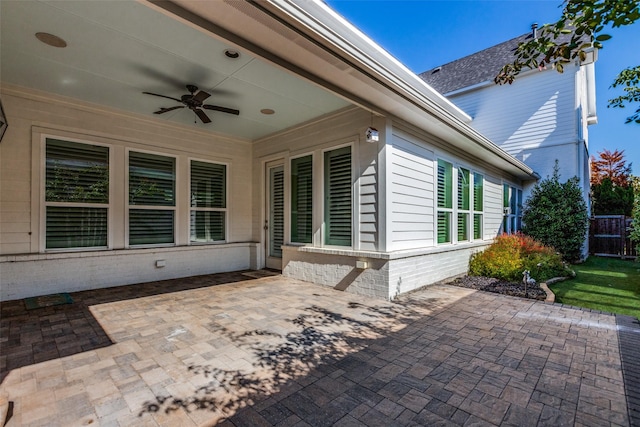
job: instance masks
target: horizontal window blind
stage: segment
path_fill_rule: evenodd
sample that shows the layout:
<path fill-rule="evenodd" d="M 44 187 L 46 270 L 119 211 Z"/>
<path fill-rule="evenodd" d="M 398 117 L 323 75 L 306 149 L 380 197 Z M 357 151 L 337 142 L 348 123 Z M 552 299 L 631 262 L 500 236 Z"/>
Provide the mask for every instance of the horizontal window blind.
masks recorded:
<path fill-rule="evenodd" d="M 291 185 L 292 189 L 291 198 L 291 241 L 301 243 L 311 243 L 312 239 L 312 222 L 313 200 L 312 161 L 312 155 L 291 160 Z"/>
<path fill-rule="evenodd" d="M 452 208 L 452 164 L 442 160 L 438 160 L 437 173 L 437 188 L 438 208 Z"/>
<path fill-rule="evenodd" d="M 474 218 L 473 229 L 474 234 L 473 238 L 476 239 L 481 239 L 482 237 L 482 215 L 480 214 L 474 214 Z"/>
<path fill-rule="evenodd" d="M 470 210 L 470 174 L 469 170 L 462 168 L 458 168 L 458 192 L 457 196 L 458 200 L 458 209 L 466 210 Z"/>
<path fill-rule="evenodd" d="M 226 212 L 222 211 L 191 211 L 191 242 L 206 242 L 221 241 L 225 240 L 226 216 Z"/>
<path fill-rule="evenodd" d="M 271 192 L 270 215 L 271 223 L 269 228 L 270 256 L 280 258 L 282 257 L 282 246 L 284 242 L 284 171 L 282 167 L 271 168 L 270 180 Z"/>
<path fill-rule="evenodd" d="M 74 142 L 51 139 L 46 140 L 45 200 L 52 202 L 97 203 L 106 204 L 109 200 L 109 148 Z"/>
<path fill-rule="evenodd" d="M 220 208 L 226 208 L 226 165 L 192 161 L 191 164 L 191 207 Z"/>
<path fill-rule="evenodd" d="M 437 217 L 437 235 L 438 243 L 449 243 L 451 240 L 451 234 L 450 230 L 451 224 L 451 212 L 438 212 Z"/>
<path fill-rule="evenodd" d="M 162 206 L 175 206 L 175 158 L 145 153 L 129 152 L 129 205 Z"/>
<path fill-rule="evenodd" d="M 46 206 L 46 249 L 72 248 L 91 247 L 107 247 L 108 213 L 108 208 Z"/>
<path fill-rule="evenodd" d="M 465 213 L 459 213 L 457 216 L 458 221 L 457 222 L 457 241 L 465 241 L 469 240 L 469 214 Z"/>
<path fill-rule="evenodd" d="M 325 153 L 325 243 L 329 245 L 351 246 L 352 242 L 352 194 L 351 147 L 345 147 L 343 148 L 331 151 Z"/>
<path fill-rule="evenodd" d="M 134 245 L 167 244 L 174 243 L 174 210 L 135 209 L 129 209 L 129 244 Z"/>
<path fill-rule="evenodd" d="M 474 193 L 473 191 L 474 199 L 474 211 L 483 211 L 483 186 L 484 180 L 482 175 L 474 172 Z"/>

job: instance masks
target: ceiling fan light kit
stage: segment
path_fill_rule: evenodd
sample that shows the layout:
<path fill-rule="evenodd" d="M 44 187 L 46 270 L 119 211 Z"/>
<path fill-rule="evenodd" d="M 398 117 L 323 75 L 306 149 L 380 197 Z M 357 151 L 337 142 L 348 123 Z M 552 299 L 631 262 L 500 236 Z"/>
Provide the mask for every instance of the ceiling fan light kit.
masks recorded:
<path fill-rule="evenodd" d="M 234 115 L 239 115 L 239 110 L 220 106 L 202 103 L 212 95 L 204 91 L 200 90 L 199 91 L 197 86 L 191 84 L 187 84 L 186 87 L 189 93 L 181 96 L 180 99 L 164 95 L 148 92 L 142 92 L 145 94 L 170 99 L 183 104 L 169 108 L 163 107 L 153 113 L 156 114 L 163 114 L 177 109 L 188 108 L 193 111 L 198 118 L 204 123 L 210 123 L 211 120 L 203 109 L 222 112 Z"/>

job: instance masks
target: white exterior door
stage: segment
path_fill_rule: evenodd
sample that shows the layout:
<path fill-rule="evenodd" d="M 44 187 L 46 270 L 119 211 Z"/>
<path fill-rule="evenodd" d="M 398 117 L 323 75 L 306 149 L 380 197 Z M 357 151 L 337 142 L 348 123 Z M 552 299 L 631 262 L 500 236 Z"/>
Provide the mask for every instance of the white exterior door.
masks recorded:
<path fill-rule="evenodd" d="M 267 187 L 266 191 L 265 222 L 264 226 L 265 238 L 266 267 L 279 270 L 282 270 L 282 251 L 281 247 L 284 241 L 285 220 L 284 207 L 285 198 L 284 191 L 284 168 L 282 162 L 276 162 L 267 164 L 266 170 L 267 174 L 266 179 Z"/>

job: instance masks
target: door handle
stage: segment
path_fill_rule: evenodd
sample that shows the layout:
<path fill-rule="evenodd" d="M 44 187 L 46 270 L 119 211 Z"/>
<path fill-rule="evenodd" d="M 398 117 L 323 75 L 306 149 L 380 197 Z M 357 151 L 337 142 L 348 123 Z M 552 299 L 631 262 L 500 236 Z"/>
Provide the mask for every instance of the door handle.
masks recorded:
<path fill-rule="evenodd" d="M 268 230 L 268 221 L 265 221 L 265 224 L 263 228 L 265 231 Z"/>

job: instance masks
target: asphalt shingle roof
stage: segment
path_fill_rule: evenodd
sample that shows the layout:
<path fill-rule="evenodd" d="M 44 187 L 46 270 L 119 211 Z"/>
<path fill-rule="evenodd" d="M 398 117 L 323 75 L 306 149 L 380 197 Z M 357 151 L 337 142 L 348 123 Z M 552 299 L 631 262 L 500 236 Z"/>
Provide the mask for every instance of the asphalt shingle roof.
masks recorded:
<path fill-rule="evenodd" d="M 506 63 L 513 62 L 516 50 L 519 44 L 532 38 L 532 33 L 528 33 L 499 44 L 419 74 L 422 79 L 439 92 L 445 94 L 466 87 L 492 80 Z"/>
<path fill-rule="evenodd" d="M 451 62 L 419 74 L 419 76 L 440 93 L 444 94 L 480 83 L 493 80 L 500 70 L 506 63 L 513 62 L 518 45 L 531 39 L 533 34 L 529 32 L 520 36 Z M 561 35 L 557 42 L 569 41 L 571 35 Z"/>

